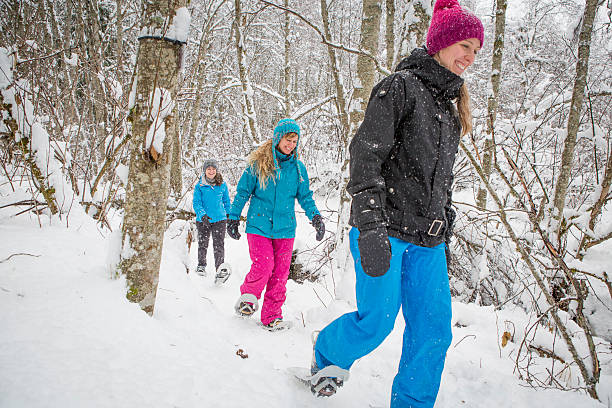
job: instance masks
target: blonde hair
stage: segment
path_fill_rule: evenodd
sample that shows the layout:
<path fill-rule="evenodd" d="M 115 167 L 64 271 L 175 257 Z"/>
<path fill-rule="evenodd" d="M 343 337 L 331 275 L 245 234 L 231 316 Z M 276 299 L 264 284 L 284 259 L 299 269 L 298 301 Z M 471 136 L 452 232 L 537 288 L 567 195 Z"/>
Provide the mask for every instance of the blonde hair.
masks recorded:
<path fill-rule="evenodd" d="M 252 167 L 256 174 L 261 188 L 265 188 L 270 178 L 273 178 L 275 173 L 275 168 L 273 154 L 273 145 L 272 147 L 273 140 L 270 139 L 261 145 L 248 156 L 248 166 Z"/>
<path fill-rule="evenodd" d="M 460 122 L 461 126 L 461 137 L 472 131 L 472 116 L 470 104 L 470 97 L 467 86 L 464 81 L 461 87 L 459 93 L 459 97 L 457 98 L 456 105 L 459 115 Z"/>

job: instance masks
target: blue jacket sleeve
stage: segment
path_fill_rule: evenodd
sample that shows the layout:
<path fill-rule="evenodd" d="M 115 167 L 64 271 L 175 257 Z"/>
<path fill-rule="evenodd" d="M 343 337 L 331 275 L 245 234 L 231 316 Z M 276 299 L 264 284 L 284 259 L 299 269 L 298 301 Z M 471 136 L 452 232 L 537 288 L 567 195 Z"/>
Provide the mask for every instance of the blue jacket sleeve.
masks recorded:
<path fill-rule="evenodd" d="M 297 192 L 297 198 L 298 202 L 304 211 L 310 221 L 316 214 L 320 214 L 317 208 L 313 198 L 313 193 L 309 186 L 309 180 L 306 168 L 302 162 L 298 160 L 297 164 L 300 168 L 300 172 L 304 180 L 299 184 Z"/>
<path fill-rule="evenodd" d="M 231 207 L 231 203 L 230 201 L 228 188 L 226 183 L 223 183 L 223 189 L 222 198 L 223 204 L 226 214 L 229 214 Z"/>
<path fill-rule="evenodd" d="M 230 214 L 229 219 L 238 220 L 244 207 L 254 191 L 257 183 L 257 179 L 253 172 L 254 170 L 250 165 L 243 173 L 237 186 L 237 190 L 229 214 Z"/>
<path fill-rule="evenodd" d="M 194 189 L 192 206 L 196 215 L 196 222 L 202 219 L 206 213 L 203 206 L 203 200 L 201 187 L 198 181 Z"/>

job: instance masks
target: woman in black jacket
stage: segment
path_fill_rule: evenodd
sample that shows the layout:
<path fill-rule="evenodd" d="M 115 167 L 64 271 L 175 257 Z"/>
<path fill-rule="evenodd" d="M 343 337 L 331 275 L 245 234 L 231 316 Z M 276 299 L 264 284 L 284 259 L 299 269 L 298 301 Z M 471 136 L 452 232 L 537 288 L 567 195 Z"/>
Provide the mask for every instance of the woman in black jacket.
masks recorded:
<path fill-rule="evenodd" d="M 398 65 L 396 72 L 378 83 L 373 89 L 363 121 L 350 145 L 350 180 L 347 189 L 352 196 L 350 246 L 355 263 L 357 311 L 343 315 L 328 325 L 316 338 L 312 367 L 312 391 L 319 396 L 331 396 L 348 376 L 348 371 L 355 360 L 373 351 L 392 331 L 400 305 L 406 323 L 401 360 L 392 388 L 391 407 L 431 408 L 435 403 L 447 349 L 451 340 L 451 302 L 445 253 L 446 245 L 451 234 L 454 215 L 451 205 L 452 170 L 460 137 L 472 129 L 467 88 L 460 76 L 472 63 L 483 42 L 483 25 L 477 17 L 461 7 L 456 0 L 437 0 L 427 37 L 427 47 L 416 49 Z"/>

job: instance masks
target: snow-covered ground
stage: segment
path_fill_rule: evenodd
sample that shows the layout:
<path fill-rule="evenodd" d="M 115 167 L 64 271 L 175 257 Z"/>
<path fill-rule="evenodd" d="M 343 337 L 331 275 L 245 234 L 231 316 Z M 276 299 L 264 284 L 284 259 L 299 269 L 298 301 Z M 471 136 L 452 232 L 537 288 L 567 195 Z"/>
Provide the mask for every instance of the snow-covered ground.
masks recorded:
<path fill-rule="evenodd" d="M 241 282 L 250 266 L 245 235 L 239 242 L 226 238 L 226 259 L 235 271 L 223 287 L 214 286 L 212 273 L 203 278 L 186 271 L 185 264 L 196 265 L 197 243 L 187 254 L 180 222 L 171 225 L 166 236 L 154 317 L 150 317 L 125 299 L 125 280 L 111 278 L 108 256 L 113 234 L 98 229 L 90 217 L 73 213 L 68 222 L 46 216 L 37 217 L 30 212 L 17 216 L 15 206 L 0 211 L 0 407 L 237 407 L 388 407 L 391 384 L 400 354 L 403 320 L 398 318 L 394 332 L 376 351 L 357 362 L 351 371 L 351 378 L 333 399 L 317 399 L 285 370 L 291 366 L 309 366 L 311 355 L 310 334 L 340 314 L 353 309 L 350 301 L 334 299 L 333 284 L 343 281 L 338 271 L 321 283 L 288 283 L 288 294 L 284 310 L 285 319 L 293 321 L 295 327 L 285 332 L 268 333 L 257 326 L 258 314 L 249 321 L 235 316 L 233 310 Z M 453 307 L 454 334 L 436 407 L 539 407 L 610 407 L 610 402 L 598 403 L 582 393 L 532 389 L 513 374 L 514 358 L 518 344 L 499 345 L 505 322 L 523 326 L 528 318 L 519 310 L 497 310 L 454 302 Z M 301 215 L 296 244 L 313 242 L 314 230 Z M 609 395 L 611 377 L 603 375 L 600 394 Z M 213 265 L 211 249 L 208 264 Z"/>

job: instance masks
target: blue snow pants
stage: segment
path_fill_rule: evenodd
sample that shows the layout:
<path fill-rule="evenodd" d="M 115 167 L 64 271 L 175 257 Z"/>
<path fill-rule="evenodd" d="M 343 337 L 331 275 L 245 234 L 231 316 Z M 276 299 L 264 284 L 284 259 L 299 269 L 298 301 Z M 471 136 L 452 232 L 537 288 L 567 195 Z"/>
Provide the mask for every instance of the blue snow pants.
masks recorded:
<path fill-rule="evenodd" d="M 440 384 L 446 353 L 451 341 L 451 302 L 444 243 L 432 248 L 421 247 L 393 237 L 389 238 L 392 251 L 390 268 L 386 274 L 380 277 L 369 277 L 362 269 L 357 240 L 360 232 L 354 227 L 349 234 L 351 252 L 355 262 L 357 311 L 342 315 L 322 330 L 317 338 L 315 349 L 316 364 L 319 368 L 335 365 L 348 370 L 356 360 L 368 354 L 381 344 L 393 329 L 397 314 L 401 306 L 405 324 L 402 353 L 398 371 L 393 382 L 390 406 L 394 408 L 430 408 L 434 406 Z"/>

